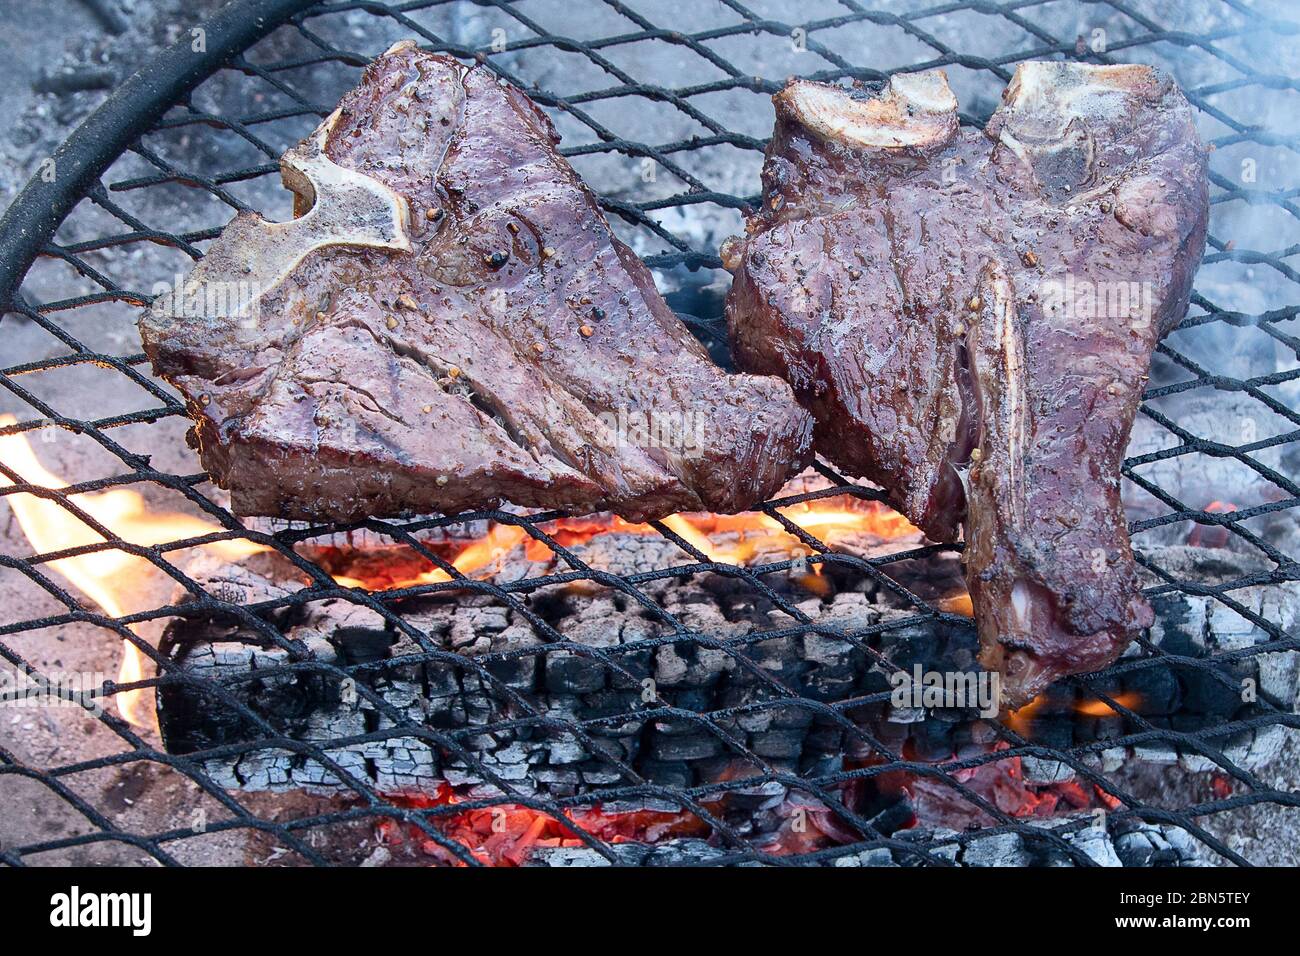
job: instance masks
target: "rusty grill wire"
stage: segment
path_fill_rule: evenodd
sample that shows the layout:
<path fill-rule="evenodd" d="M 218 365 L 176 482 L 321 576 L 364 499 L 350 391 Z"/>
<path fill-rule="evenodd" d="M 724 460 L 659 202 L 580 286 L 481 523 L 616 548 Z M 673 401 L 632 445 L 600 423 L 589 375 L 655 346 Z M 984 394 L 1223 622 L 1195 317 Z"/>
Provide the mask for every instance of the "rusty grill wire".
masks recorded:
<path fill-rule="evenodd" d="M 196 260 L 230 215 L 274 197 L 278 155 L 315 125 L 372 56 L 403 36 L 468 60 L 477 57 L 548 109 L 566 135 L 561 150 L 586 174 L 594 161 L 622 161 L 630 188 L 600 191 L 605 211 L 661 274 L 721 277 L 716 249 L 673 232 L 672 210 L 702 206 L 733 217 L 753 202 L 764 132 L 731 129 L 725 96 L 767 98 L 790 72 L 823 80 L 882 80 L 896 70 L 947 66 L 954 82 L 988 94 L 962 97 L 964 123 L 979 124 L 1020 59 L 1063 57 L 1099 62 L 1150 61 L 1170 66 L 1192 103 L 1213 123 L 1215 147 L 1278 150 L 1293 162 L 1298 136 L 1232 109 L 1232 95 L 1242 90 L 1277 99 L 1300 90 L 1300 81 L 1253 60 L 1236 41 L 1297 30 L 1236 2 L 1202 5 L 1177 19 L 1129 2 L 1086 4 L 1086 23 L 1108 28 L 1106 51 L 1096 52 L 1074 31 L 1047 28 L 1049 5 L 1035 2 L 973 3 L 881 10 L 848 0 L 784 12 L 734 0 L 712 3 L 698 28 L 654 22 L 628 2 L 590 3 L 589 36 L 556 36 L 535 3 L 329 3 L 307 10 L 242 54 L 176 106 L 86 193 L 70 220 L 89 214 L 93 235 L 52 240 L 37 267 L 60 261 L 72 267 L 60 289 L 80 283 L 85 293 L 52 299 L 29 279 L 6 322 L 33 322 L 60 345 L 56 355 L 0 369 L 0 384 L 31 412 L 1 434 L 27 434 L 53 426 L 92 442 L 121 464 L 111 473 L 55 490 L 29 484 L 0 460 L 0 470 L 14 483 L 0 495 L 31 494 L 53 501 L 104 536 L 104 542 L 47 553 L 0 556 L 2 566 L 29 579 L 64 610 L 0 625 L 0 653 L 11 666 L 36 672 L 16 645 L 23 633 L 86 623 L 137 645 L 159 672 L 135 685 L 106 685 L 101 721 L 121 743 L 112 755 L 64 765 L 35 766 L 0 748 L 0 777 L 36 780 L 85 819 L 81 833 L 0 849 L 0 859 L 16 866 L 50 851 L 108 841 L 129 844 L 163 864 L 178 863 L 177 846 L 199 835 L 185 820 L 156 833 L 130 830 L 74 784 L 79 773 L 149 762 L 185 776 L 225 809 L 205 833 L 256 832 L 314 864 L 327 862 L 310 835 L 340 823 L 391 819 L 413 828 L 466 863 L 478 862 L 438 826 L 446 814 L 495 805 L 518 804 L 555 817 L 614 798 L 671 800 L 707 822 L 725 853 L 711 862 L 819 863 L 872 847 L 889 847 L 919 864 L 948 862 L 937 848 L 1014 832 L 1087 865 L 1089 859 L 1061 837 L 1091 822 L 1065 817 L 1049 830 L 1008 815 L 965 784 L 963 771 L 1018 755 L 1058 760 L 1118 799 L 1111 826 L 1138 819 L 1183 827 L 1219 862 L 1250 862 L 1204 827 L 1205 820 L 1265 802 L 1294 808 L 1300 798 L 1228 759 L 1220 744 L 1231 733 L 1272 725 L 1298 726 L 1290 701 L 1261 700 L 1248 719 L 1185 732 L 1154 724 L 1101 691 L 1106 678 L 1160 665 L 1221 676 L 1217 663 L 1298 648 L 1294 635 L 1237 599 L 1242 589 L 1300 580 L 1295 559 L 1251 522 L 1295 508 L 1300 498 L 1295 481 L 1259 457 L 1300 437 L 1300 418 L 1278 389 L 1300 377 L 1296 363 L 1269 374 L 1233 378 L 1181 347 L 1180 333 L 1216 327 L 1230 350 L 1247 335 L 1265 335 L 1283 352 L 1300 358 L 1292 324 L 1300 308 L 1300 278 L 1291 262 L 1300 247 L 1262 248 L 1270 237 L 1225 234 L 1224 210 L 1234 204 L 1268 207 L 1296 220 L 1297 183 L 1277 190 L 1243 182 L 1212 163 L 1212 223 L 1205 263 L 1265 269 L 1287 303 L 1256 311 L 1222 307 L 1199 282 L 1190 315 L 1158 353 L 1182 377 L 1149 389 L 1142 411 L 1175 437 L 1171 446 L 1127 460 L 1123 475 L 1166 509 L 1132 525 L 1138 549 L 1146 532 L 1186 523 L 1222 531 L 1265 558 L 1268 569 L 1218 582 L 1183 579 L 1142 558 L 1156 581 L 1147 594 L 1208 595 L 1256 626 L 1268 640 L 1208 658 L 1183 657 L 1148 642 L 1096 680 L 1076 679 L 1080 694 L 1106 702 L 1127 719 L 1127 733 L 1106 746 L 1166 743 L 1209 757 L 1232 783 L 1231 794 L 1190 797 L 1173 807 L 1150 805 L 1082 760 L 1098 743 L 1059 749 L 1032 742 L 996 720 L 987 723 L 1008 749 L 934 763 L 897 752 L 852 718 L 854 710 L 889 694 L 819 702 L 753 662 L 752 646 L 767 639 L 818 634 L 848 642 L 878 660 L 878 629 L 851 634 L 820 625 L 768 584 L 768 575 L 789 572 L 791 561 L 745 567 L 714 563 L 660 522 L 653 526 L 691 559 L 687 563 L 623 577 L 591 568 L 542 528 L 554 513 L 524 517 L 506 512 L 356 524 L 410 545 L 457 580 L 378 594 L 342 587 L 292 546 L 331 529 L 307 526 L 272 534 L 244 529 L 203 474 L 161 470 L 117 437 L 125 426 L 155 428 L 186 413 L 172 391 L 151 377 L 137 341 L 124 335 L 117 351 L 83 343 L 85 318 L 109 303 L 128 313 L 151 297 L 114 279 L 126 256 L 174 250 Z M 285 737 L 216 682 L 206 691 L 260 729 L 264 739 L 225 750 L 281 749 L 316 760 L 343 781 L 356 799 L 271 814 L 214 784 L 194 755 L 174 755 L 115 715 L 110 699 L 127 690 L 195 680 L 129 628 L 179 615 L 224 614 L 292 655 L 285 671 L 312 671 L 331 681 L 360 677 L 375 665 L 337 666 L 312 659 L 267 619 L 272 608 L 339 597 L 371 609 L 420 646 L 423 658 L 475 674 L 513 702 L 516 715 L 504 729 L 568 734 L 587 742 L 595 721 L 567 721 L 537 709 L 490 673 L 493 655 L 471 658 L 444 651 L 404 620 L 397 605 L 404 596 L 456 589 L 489 596 L 532 624 L 544 644 L 529 653 L 571 652 L 631 679 L 624 656 L 647 645 L 601 649 L 571 642 L 524 602 L 536 589 L 581 579 L 621 593 L 672 631 L 653 641 L 719 649 L 763 684 L 770 696 L 749 708 L 799 707 L 877 754 L 875 764 L 804 776 L 759 756 L 723 724 L 733 713 L 674 706 L 661 698 L 637 710 L 638 719 L 683 719 L 718 739 L 757 776 L 687 788 L 656 786 L 618 759 L 607 758 L 637 784 L 568 797 L 513 796 L 514 786 L 479 767 L 507 796 L 423 809 L 400 805 L 343 769 L 321 747 Z M 880 831 L 839 798 L 842 784 L 892 771 L 930 777 L 981 808 L 996 824 L 929 843 Z M 770 780 L 823 801 L 858 840 L 801 855 L 773 857 L 710 809 L 711 797 Z M 464 578 L 416 536 L 467 518 L 517 525 L 557 553 L 570 570 L 543 578 L 504 583 Z M 724 641 L 683 626 L 640 589 L 649 581 L 707 573 L 733 577 L 786 614 L 789 626 Z M 262 543 L 289 558 L 313 584 L 274 603 L 243 606 L 206 592 L 185 574 L 177 554 L 204 543 L 241 537 Z M 805 544 L 813 563 L 866 575 L 912 611 L 879 629 L 936 622 L 969 627 L 965 619 L 930 605 L 885 573 L 897 562 L 958 550 L 939 544 L 868 558 L 837 552 L 784 515 L 780 508 L 839 493 L 879 501 L 880 493 L 818 465 L 831 488 L 766 503 L 761 510 Z M 191 600 L 112 618 L 87 604 L 49 567 L 59 559 L 112 550 L 142 558 L 187 591 Z M 122 542 L 70 499 L 76 493 L 128 487 L 168 491 L 226 530 L 147 548 Z M 1267 500 L 1228 513 L 1183 500 L 1143 475 L 1142 465 L 1196 455 L 1235 460 L 1274 489 Z M 71 416 L 29 382 L 91 365 L 128 378 L 147 399 L 140 408 L 103 417 Z M 1179 421 L 1179 400 L 1198 389 L 1247 396 L 1282 423 L 1277 433 L 1239 443 L 1197 435 Z M 356 690 L 392 726 L 331 745 L 413 736 L 480 767 L 463 740 L 497 725 L 447 731 L 413 722 L 360 680 Z M 708 63 L 715 78 L 687 85 L 648 83 L 620 63 L 620 50 L 659 44 Z M 174 231 L 168 220 L 139 213 L 138 195 L 168 190 L 212 197 L 208 227 Z M 749 75 L 733 62 L 739 44 L 788 46 L 797 27 L 807 46 L 779 75 Z M 693 132 L 662 143 L 629 136 L 617 120 L 640 109 L 686 116 Z M 739 159 L 746 175 L 723 187 L 696 172 L 690 157 L 710 148 Z M 844 51 L 875 31 L 898 38 L 898 62 L 879 70 Z M 1018 37 L 1015 50 L 978 52 L 982 23 Z M 603 82 L 570 90 L 575 58 L 592 67 Z M 238 141 L 249 160 L 236 162 L 206 144 L 213 138 Z M 628 172 L 651 160 L 663 180 L 650 189 Z M 581 842 L 616 863 L 614 849 L 574 825 Z M 717 311 L 695 321 L 701 335 L 717 334 Z M 1198 83 L 1181 71 L 1190 57 L 1211 77 Z M 158 264 L 155 277 L 168 282 L 172 269 Z M 944 26 L 963 15 L 964 34 Z"/>

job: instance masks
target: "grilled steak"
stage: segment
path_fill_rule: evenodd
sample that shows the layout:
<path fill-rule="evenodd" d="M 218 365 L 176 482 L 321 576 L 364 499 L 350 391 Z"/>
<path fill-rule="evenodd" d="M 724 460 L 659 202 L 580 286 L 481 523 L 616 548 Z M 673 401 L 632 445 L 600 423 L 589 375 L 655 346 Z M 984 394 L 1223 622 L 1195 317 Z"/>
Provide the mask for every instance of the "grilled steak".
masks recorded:
<path fill-rule="evenodd" d="M 241 212 L 181 286 L 158 298 L 139 325 L 153 367 L 186 396 L 202 460 L 240 514 L 335 520 L 492 506 L 503 500 L 529 507 L 614 511 L 636 521 L 691 509 L 741 511 L 774 492 L 810 455 L 812 421 L 779 378 L 724 374 L 665 304 L 644 264 L 613 235 L 593 196 L 554 147 L 558 138 L 546 117 L 524 95 L 489 74 L 403 42 L 378 59 L 315 134 L 282 158 L 283 180 L 295 192 L 295 219 L 278 224 Z"/>
<path fill-rule="evenodd" d="M 1114 660 L 1153 616 L 1139 589 L 1119 493 L 1119 469 L 1155 345 L 1182 317 L 1204 244 L 1208 205 L 1205 160 L 1188 105 L 1171 81 L 1147 67 L 1022 63 L 985 131 L 958 128 L 956 102 L 941 71 L 896 77 L 880 96 L 797 80 L 776 96 L 777 124 L 764 166 L 764 207 L 747 223 L 747 238 L 728 241 L 722 255 L 736 275 L 728 302 L 730 328 L 742 368 L 783 375 L 816 418 L 816 450 L 848 470 L 880 484 L 906 515 L 934 539 L 951 540 L 964 528 L 966 575 L 982 640 L 984 666 L 1002 670 L 1005 697 L 1014 706 L 1062 675 L 1094 670 Z"/>

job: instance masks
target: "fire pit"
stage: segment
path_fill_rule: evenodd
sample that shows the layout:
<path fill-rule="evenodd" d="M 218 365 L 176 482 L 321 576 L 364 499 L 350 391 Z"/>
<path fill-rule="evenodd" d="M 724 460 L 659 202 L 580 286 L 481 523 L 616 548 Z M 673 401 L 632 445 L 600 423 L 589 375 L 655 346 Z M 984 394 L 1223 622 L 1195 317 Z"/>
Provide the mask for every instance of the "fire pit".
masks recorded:
<path fill-rule="evenodd" d="M 57 176 L 37 176 L 5 217 L 0 259 L 6 351 L 0 424 L 0 492 L 12 514 L 2 564 L 0 796 L 34 816 L 0 841 L 4 861 L 535 865 L 818 864 L 841 866 L 1242 864 L 1291 860 L 1300 598 L 1295 474 L 1300 353 L 1294 235 L 1294 131 L 1284 110 L 1292 80 L 1254 72 L 1256 45 L 1298 28 L 1226 6 L 1208 9 L 1192 34 L 1154 12 L 1107 4 L 1067 13 L 1037 3 L 995 13 L 981 5 L 885 14 L 842 0 L 794 24 L 759 6 L 594 3 L 578 17 L 563 4 L 323 4 L 243 0 L 183 37 L 144 78 L 129 81 L 52 157 Z M 1171 71 L 1201 115 L 1211 157 L 1212 233 L 1188 318 L 1160 347 L 1124 474 L 1133 540 L 1157 622 L 1112 668 L 1061 682 L 1016 712 L 999 712 L 982 673 L 956 544 L 931 542 L 885 504 L 882 492 L 819 463 L 752 514 L 683 514 L 643 525 L 599 515 L 498 511 L 330 526 L 236 518 L 185 446 L 186 410 L 170 389 L 150 376 L 133 323 L 137 310 L 181 275 L 237 208 L 288 216 L 276 159 L 324 116 L 370 58 L 407 35 L 435 50 L 481 61 L 546 107 L 564 138 L 561 146 L 689 325 L 726 366 L 719 245 L 754 199 L 773 93 L 787 75 L 878 81 L 895 72 L 943 65 L 978 125 L 1020 58 L 1155 62 Z"/>

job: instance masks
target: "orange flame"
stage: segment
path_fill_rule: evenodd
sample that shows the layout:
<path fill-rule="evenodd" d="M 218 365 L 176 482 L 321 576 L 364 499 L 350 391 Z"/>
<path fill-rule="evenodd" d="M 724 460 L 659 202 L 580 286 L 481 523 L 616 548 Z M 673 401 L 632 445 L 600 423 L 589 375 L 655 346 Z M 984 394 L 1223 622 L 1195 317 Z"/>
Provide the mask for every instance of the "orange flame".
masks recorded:
<path fill-rule="evenodd" d="M 1030 728 L 1030 718 L 1043 706 L 1047 699 L 1045 695 L 1040 695 L 1009 714 L 1006 721 L 1006 725 L 1022 736 L 1027 736 Z M 1074 707 L 1075 713 L 1086 716 L 1100 717 L 1121 716 L 1120 713 L 1103 700 L 1077 701 Z M 1115 703 L 1131 711 L 1138 711 L 1142 702 L 1142 696 L 1136 692 L 1125 692 L 1112 697 Z"/>
<path fill-rule="evenodd" d="M 1227 546 L 1230 535 L 1229 529 L 1225 527 L 1204 525 L 1198 523 L 1193 525 L 1186 538 L 1186 543 L 1190 545 L 1211 548 L 1218 548 Z M 1203 510 L 1207 514 L 1226 514 L 1238 511 L 1237 505 L 1231 502 L 1215 500 L 1205 506 Z"/>
<path fill-rule="evenodd" d="M 1007 726 L 1021 736 L 1027 736 L 1030 726 L 1030 719 L 1038 709 L 1042 707 L 1045 702 L 1046 698 L 1041 695 L 1034 698 L 1019 708 L 1010 712 L 1005 722 Z"/>
<path fill-rule="evenodd" d="M 143 497 L 134 490 L 120 488 L 101 492 L 70 495 L 67 499 L 122 541 L 140 546 L 151 546 L 222 531 L 219 525 L 180 513 L 149 514 Z M 54 561 L 49 565 L 102 609 L 106 616 L 117 618 L 127 613 L 119 598 L 122 581 L 134 579 L 145 569 L 146 561 L 124 552 L 111 548 Z M 104 538 L 59 502 L 25 492 L 5 496 L 32 548 L 39 554 L 104 542 Z M 41 465 L 23 434 L 0 435 L 0 460 L 28 484 L 55 490 L 69 485 Z M 154 724 L 153 708 L 147 691 L 133 690 L 117 695 L 117 704 L 122 717 L 137 726 L 148 727 Z M 118 681 L 123 684 L 144 679 L 142 653 L 132 642 L 125 641 Z M 237 539 L 205 545 L 233 560 L 264 549 L 248 540 Z M 0 427 L 16 424 L 13 415 L 0 415 Z M 0 487 L 9 487 L 14 483 L 0 473 Z"/>
<path fill-rule="evenodd" d="M 493 525 L 485 535 L 466 546 L 451 563 L 464 576 L 479 571 L 502 558 L 525 540 L 526 532 L 523 528 L 509 525 Z M 394 582 L 394 587 L 406 587 L 451 581 L 453 577 L 440 568 L 434 568 Z M 336 573 L 333 578 L 340 585 L 346 587 L 369 587 L 368 582 L 360 578 Z"/>
<path fill-rule="evenodd" d="M 676 514 L 663 519 L 662 524 L 711 562 L 741 565 L 761 554 L 808 554 L 807 546 L 767 514 L 749 512 L 736 515 L 701 513 Z M 848 534 L 869 533 L 888 540 L 918 532 L 904 517 L 876 502 L 837 498 L 803 504 L 781 511 L 791 523 L 830 544 Z M 518 526 L 495 524 L 484 537 L 467 544 L 450 563 L 466 577 L 500 561 L 522 544 L 527 560 L 543 563 L 552 557 L 551 549 Z M 541 526 L 558 544 L 568 547 L 607 533 L 658 535 L 654 526 L 610 516 L 559 519 Z M 345 587 L 402 588 L 450 581 L 453 577 L 437 567 L 419 571 L 389 565 L 381 570 L 373 568 L 353 574 L 342 568 L 333 575 L 335 581 Z M 822 583 L 820 566 L 812 565 L 799 581 L 812 592 L 822 593 L 829 584 Z M 726 535 L 728 540 L 715 541 L 713 536 Z"/>
<path fill-rule="evenodd" d="M 735 515 L 677 515 L 665 520 L 664 524 L 680 535 L 714 562 L 740 565 L 763 553 L 804 553 L 805 545 L 780 522 L 765 514 L 749 512 Z M 871 533 L 887 540 L 917 533 L 917 529 L 900 514 L 876 502 L 862 502 L 850 499 L 851 507 L 841 498 L 807 502 L 781 509 L 781 513 L 790 523 L 827 543 L 832 543 L 836 538 L 856 533 Z M 736 541 L 714 545 L 709 534 L 738 534 Z"/>
<path fill-rule="evenodd" d="M 1102 700 L 1080 701 L 1075 708 L 1075 712 L 1083 715 L 1097 717 L 1120 716 L 1119 712 L 1108 703 Z M 1136 711 L 1140 705 L 1142 700 L 1141 695 L 1136 692 L 1126 692 L 1114 696 L 1112 700 L 1118 705 L 1130 711 Z"/>
<path fill-rule="evenodd" d="M 963 591 L 941 599 L 937 602 L 939 609 L 951 613 L 959 614 L 968 617 L 974 617 L 973 604 L 972 598 L 968 592 Z"/>

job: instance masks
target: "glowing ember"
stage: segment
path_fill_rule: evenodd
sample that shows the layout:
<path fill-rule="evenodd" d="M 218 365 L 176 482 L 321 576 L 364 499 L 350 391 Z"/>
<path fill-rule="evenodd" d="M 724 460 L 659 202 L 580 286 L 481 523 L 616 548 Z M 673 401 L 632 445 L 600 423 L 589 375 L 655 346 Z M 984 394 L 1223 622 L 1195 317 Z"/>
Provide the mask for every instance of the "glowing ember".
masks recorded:
<path fill-rule="evenodd" d="M 1014 818 L 1045 818 L 1103 807 L 1113 809 L 1121 802 L 1102 787 L 1075 779 L 1051 784 L 1033 784 L 1025 780 L 1021 757 L 1007 757 L 953 773 L 952 777 L 1002 812 Z M 956 829 L 971 825 L 995 825 L 996 820 L 940 778 L 906 772 L 883 775 L 894 778 L 890 783 L 907 791 L 917 818 L 913 823 L 927 826 L 941 826 Z M 1000 741 L 993 749 L 1000 752 L 1009 746 Z"/>
<path fill-rule="evenodd" d="M 480 865 L 509 867 L 520 866 L 535 849 L 587 846 L 577 831 L 608 845 L 627 843 L 652 844 L 683 838 L 707 839 L 712 827 L 689 810 L 629 810 L 608 812 L 599 805 L 565 811 L 563 819 L 514 803 L 429 817 L 431 824 L 446 840 L 461 845 Z M 809 853 L 830 846 L 854 843 L 862 837 L 841 824 L 832 810 L 806 798 L 797 805 L 787 800 L 778 811 L 783 821 L 778 829 L 755 840 L 764 852 L 777 856 Z M 377 825 L 378 841 L 389 846 L 412 845 L 438 865 L 465 866 L 465 862 L 413 824 L 384 820 Z M 435 796 L 398 794 L 385 797 L 395 806 L 416 809 L 450 806 L 462 802 L 445 784 Z M 722 813 L 726 806 L 725 796 L 706 803 L 711 813 Z"/>
<path fill-rule="evenodd" d="M 1210 548 L 1223 548 L 1228 546 L 1229 538 L 1231 533 L 1228 528 L 1208 525 L 1194 524 L 1187 536 L 1186 541 L 1188 545 Z M 1215 500 L 1211 502 L 1203 509 L 1206 514 L 1226 514 L 1235 512 L 1239 509 L 1234 503 Z"/>
<path fill-rule="evenodd" d="M 515 803 L 429 816 L 429 822 L 447 842 L 458 844 L 478 863 L 489 866 L 520 866 L 538 848 L 583 847 L 578 831 L 608 845 L 632 842 L 649 845 L 681 838 L 709 839 L 712 827 L 691 811 L 633 810 L 610 812 L 599 806 L 564 811 L 562 819 Z M 940 777 L 902 769 L 850 780 L 837 788 L 839 801 L 860 814 L 892 805 L 902 812 L 893 824 L 903 830 L 919 826 L 957 829 L 995 825 L 1000 822 Z M 1075 779 L 1053 783 L 1031 783 L 1025 779 L 1021 757 L 1009 756 L 950 773 L 951 778 L 1004 814 L 1018 819 L 1045 818 L 1118 807 L 1121 801 L 1102 786 Z M 774 810 L 779 824 L 773 831 L 753 837 L 754 846 L 771 855 L 801 855 L 863 839 L 835 810 L 808 796 L 790 795 Z M 467 865 L 460 858 L 416 825 L 385 819 L 377 825 L 378 841 L 389 846 L 410 846 L 437 865 Z M 434 796 L 397 794 L 385 797 L 395 806 L 420 810 L 463 803 L 445 783 Z M 724 794 L 706 802 L 709 813 L 725 817 L 729 800 Z M 875 760 L 845 760 L 845 769 L 868 766 Z M 991 746 L 991 754 L 1008 749 L 1005 741 Z"/>
<path fill-rule="evenodd" d="M 431 824 L 449 841 L 459 844 L 478 862 L 487 866 L 520 866 L 536 847 L 579 847 L 587 845 L 576 833 L 577 829 L 608 845 L 633 841 L 650 843 L 677 838 L 707 836 L 711 828 L 689 811 L 642 810 L 607 813 L 598 806 L 566 811 L 563 820 L 513 803 L 431 817 Z M 418 827 L 384 819 L 377 827 L 380 842 L 390 845 L 401 845 L 412 840 L 421 852 L 441 864 L 461 866 L 467 865 Z M 461 802 L 445 784 L 435 796 L 396 794 L 387 797 L 396 806 L 422 810 Z"/>
<path fill-rule="evenodd" d="M 224 530 L 219 525 L 179 513 L 150 514 L 140 493 L 123 487 L 103 492 L 72 495 L 66 499 L 126 543 L 147 546 L 182 540 Z M 127 553 L 111 548 L 51 562 L 50 566 L 96 604 L 110 617 L 120 617 L 127 613 L 118 596 L 123 582 L 137 579 L 148 563 Z M 34 551 L 40 554 L 104 542 L 104 538 L 66 508 L 59 498 L 48 499 L 27 493 L 15 493 L 5 497 Z M 0 461 L 27 483 L 42 488 L 59 489 L 69 485 L 41 465 L 23 434 L 0 436 Z M 154 721 L 151 694 L 137 689 L 116 696 L 121 716 L 138 726 L 152 726 Z M 122 684 L 144 679 L 142 655 L 135 645 L 126 640 L 118 679 Z M 227 558 L 237 559 L 262 550 L 262 546 L 238 539 L 206 545 Z M 0 414 L 0 427 L 15 424 L 14 416 Z M 0 488 L 14 484 L 0 473 Z"/>

